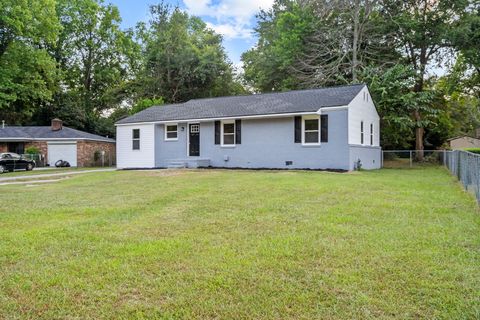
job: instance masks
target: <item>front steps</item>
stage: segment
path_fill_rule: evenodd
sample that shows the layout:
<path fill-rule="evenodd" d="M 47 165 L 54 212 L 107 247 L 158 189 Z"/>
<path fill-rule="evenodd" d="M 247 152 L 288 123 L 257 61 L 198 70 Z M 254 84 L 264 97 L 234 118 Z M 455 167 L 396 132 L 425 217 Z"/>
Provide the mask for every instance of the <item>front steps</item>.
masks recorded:
<path fill-rule="evenodd" d="M 194 168 L 210 167 L 210 159 L 172 159 L 166 161 L 167 163 L 167 168 L 172 169 Z"/>

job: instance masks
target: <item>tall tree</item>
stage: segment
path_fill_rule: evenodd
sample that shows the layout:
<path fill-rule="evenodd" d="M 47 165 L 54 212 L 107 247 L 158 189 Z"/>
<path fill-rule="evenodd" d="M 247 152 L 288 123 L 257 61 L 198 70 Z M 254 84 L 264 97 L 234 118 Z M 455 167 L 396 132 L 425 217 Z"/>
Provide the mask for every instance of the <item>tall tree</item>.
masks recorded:
<path fill-rule="evenodd" d="M 133 40 L 133 33 L 129 31 L 123 31 L 120 27 L 121 18 L 118 10 L 114 5 L 104 4 L 102 0 L 57 0 L 57 16 L 62 25 L 62 29 L 57 40 L 49 48 L 50 53 L 57 63 L 58 70 L 61 75 L 54 103 L 37 115 L 39 122 L 55 116 L 60 117 L 71 126 L 103 134 L 112 134 L 112 132 L 105 132 L 106 128 L 102 116 L 105 112 L 109 112 L 123 103 L 129 96 L 127 83 L 133 79 L 136 63 L 139 59 L 139 47 Z M 112 126 L 108 131 L 114 130 Z"/>
<path fill-rule="evenodd" d="M 193 98 L 205 97 L 234 94 L 244 90 L 235 84 L 232 67 L 221 44 L 222 38 L 212 30 L 199 18 L 189 16 L 186 12 L 162 3 L 151 7 L 152 19 L 148 25 L 140 24 L 138 28 L 138 33 L 142 40 L 144 50 L 145 62 L 137 80 L 138 101 L 145 98 L 155 99 L 162 97 L 166 102 L 171 103 L 181 102 Z"/>
<path fill-rule="evenodd" d="M 301 83 L 293 73 L 292 67 L 299 55 L 306 50 L 306 39 L 313 35 L 317 24 L 312 8 L 308 4 L 287 0 L 277 0 L 269 11 L 262 11 L 257 15 L 258 24 L 255 30 L 258 36 L 258 41 L 255 47 L 242 54 L 242 58 L 245 72 L 244 76 L 247 83 L 256 90 L 261 92 L 278 91 L 304 88 L 305 84 Z"/>
<path fill-rule="evenodd" d="M 359 76 L 362 81 L 369 84 L 369 88 L 380 116 L 382 129 L 381 142 L 382 147 L 386 149 L 410 149 L 414 139 L 411 134 L 412 130 L 416 127 L 416 122 L 411 116 L 412 112 L 417 109 L 421 109 L 424 105 L 432 105 L 435 98 L 434 91 L 429 91 L 415 92 L 411 90 L 416 81 L 416 72 L 413 68 L 399 64 L 390 68 L 369 67 L 364 69 Z M 426 114 L 424 121 L 429 125 L 435 123 L 437 110 L 435 110 Z"/>
<path fill-rule="evenodd" d="M 455 27 L 455 18 L 463 15 L 469 3 L 465 0 L 442 0 L 438 1 L 426 0 L 409 0 L 405 1 L 385 0 L 383 6 L 383 10 L 387 19 L 385 20 L 391 31 L 395 33 L 396 48 L 401 52 L 410 66 L 416 71 L 417 75 L 413 91 L 421 94 L 425 89 L 425 82 L 428 76 L 428 68 L 434 65 L 443 66 L 446 60 L 442 55 L 446 55 L 448 46 L 446 42 L 449 38 L 449 30 Z M 412 116 L 415 121 L 415 149 L 424 150 L 424 133 L 427 123 L 424 119 L 424 112 L 432 112 L 433 105 L 421 105 L 413 109 Z M 416 156 L 421 160 L 424 156 L 420 151 Z"/>
<path fill-rule="evenodd" d="M 10 124 L 21 124 L 29 121 L 37 106 L 44 104 L 51 99 L 54 92 L 56 75 L 54 62 L 49 56 L 44 47 L 55 41 L 59 30 L 59 25 L 55 15 L 55 2 L 51 0 L 28 1 L 24 0 L 0 0 L 0 109 L 2 116 L 2 120 L 6 120 Z"/>
<path fill-rule="evenodd" d="M 293 66 L 298 78 L 310 86 L 316 86 L 328 84 L 349 83 L 357 83 L 359 73 L 369 65 L 393 65 L 392 61 L 400 57 L 392 48 L 393 34 L 383 28 L 380 12 L 381 4 L 380 0 L 337 0 L 333 1 L 321 0 L 309 0 L 308 2 L 314 12 L 316 24 L 314 33 L 306 39 L 305 50 L 297 59 Z"/>

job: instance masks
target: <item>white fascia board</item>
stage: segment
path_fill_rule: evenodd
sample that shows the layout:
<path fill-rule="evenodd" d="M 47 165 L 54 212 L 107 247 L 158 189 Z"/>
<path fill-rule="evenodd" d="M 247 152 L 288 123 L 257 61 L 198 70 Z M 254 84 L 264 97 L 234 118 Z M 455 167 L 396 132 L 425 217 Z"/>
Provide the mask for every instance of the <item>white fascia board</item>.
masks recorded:
<path fill-rule="evenodd" d="M 315 113 L 320 114 L 323 112 L 321 111 L 330 111 L 343 110 L 348 109 L 349 106 L 348 105 L 344 105 L 344 106 L 325 107 L 321 108 Z"/>
<path fill-rule="evenodd" d="M 164 121 L 160 121 L 140 122 L 120 124 L 115 124 L 115 126 L 132 126 L 146 124 L 161 124 L 172 123 L 195 122 L 201 122 L 222 120 L 235 119 L 256 119 L 271 118 L 286 117 L 306 115 L 312 115 L 319 114 L 322 109 L 327 111 L 334 110 L 339 110 L 347 108 L 349 106 L 339 106 L 337 107 L 329 107 L 321 108 L 317 111 L 305 112 L 288 113 L 274 114 L 256 115 L 246 116 L 237 116 L 225 117 L 209 118 L 187 119 L 180 119 Z"/>
<path fill-rule="evenodd" d="M 85 138 L 0 138 L 0 142 L 18 141 L 20 142 L 41 141 L 47 141 L 45 142 L 52 141 L 67 141 L 65 140 L 72 141 L 94 141 L 98 142 L 115 143 L 115 141 L 109 141 L 97 139 Z"/>

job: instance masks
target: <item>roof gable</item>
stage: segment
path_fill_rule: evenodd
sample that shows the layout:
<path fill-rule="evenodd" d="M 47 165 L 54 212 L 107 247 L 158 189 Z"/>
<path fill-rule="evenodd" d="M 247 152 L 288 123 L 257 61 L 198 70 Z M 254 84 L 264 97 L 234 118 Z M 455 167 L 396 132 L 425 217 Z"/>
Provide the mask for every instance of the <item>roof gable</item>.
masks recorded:
<path fill-rule="evenodd" d="M 168 121 L 175 121 L 195 119 L 212 119 L 217 118 L 280 114 L 306 112 L 316 112 L 320 109 L 325 107 L 346 106 L 353 100 L 365 85 L 363 83 L 354 85 L 303 90 L 284 92 L 249 95 L 199 99 L 191 100 L 181 104 L 157 106 L 152 107 L 117 122 L 117 124 L 123 124 L 145 122 Z"/>

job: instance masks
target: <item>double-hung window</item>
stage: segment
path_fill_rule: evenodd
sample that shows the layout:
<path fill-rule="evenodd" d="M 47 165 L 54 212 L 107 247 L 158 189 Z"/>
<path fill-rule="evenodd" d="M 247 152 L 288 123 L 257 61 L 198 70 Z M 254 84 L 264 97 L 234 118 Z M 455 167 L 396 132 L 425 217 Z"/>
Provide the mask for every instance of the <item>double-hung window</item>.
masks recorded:
<path fill-rule="evenodd" d="M 235 122 L 234 120 L 232 121 L 223 121 L 222 124 L 222 138 L 221 145 L 224 146 L 235 146 Z"/>
<path fill-rule="evenodd" d="M 140 150 L 140 129 L 132 129 L 132 150 Z"/>
<path fill-rule="evenodd" d="M 165 140 L 168 141 L 173 141 L 178 140 L 178 125 L 176 124 L 166 124 L 165 127 Z"/>
<path fill-rule="evenodd" d="M 364 123 L 365 122 L 361 121 L 360 128 L 360 144 L 363 145 L 364 143 Z"/>
<path fill-rule="evenodd" d="M 374 136 L 373 131 L 373 124 L 370 124 L 370 145 L 374 146 L 373 145 Z"/>
<path fill-rule="evenodd" d="M 303 140 L 303 144 L 308 145 L 315 145 L 320 143 L 320 123 L 319 118 L 318 116 L 314 116 L 312 117 L 304 117 L 303 120 L 303 134 L 302 136 Z"/>

